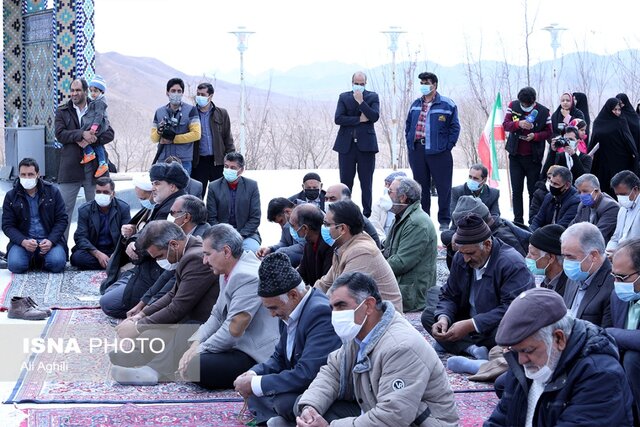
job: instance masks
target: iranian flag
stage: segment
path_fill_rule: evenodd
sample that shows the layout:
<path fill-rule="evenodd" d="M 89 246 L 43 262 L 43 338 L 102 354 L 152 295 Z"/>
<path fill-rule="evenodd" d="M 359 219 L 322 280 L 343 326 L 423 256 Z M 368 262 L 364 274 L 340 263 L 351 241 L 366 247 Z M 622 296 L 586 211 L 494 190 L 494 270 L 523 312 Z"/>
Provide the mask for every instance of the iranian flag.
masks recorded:
<path fill-rule="evenodd" d="M 483 131 L 480 137 L 478 145 L 478 152 L 481 162 L 489 170 L 488 184 L 493 187 L 497 187 L 499 179 L 498 163 L 496 147 L 496 142 L 505 142 L 505 132 L 503 126 L 504 115 L 503 113 L 500 93 L 498 93 L 493 107 Z"/>

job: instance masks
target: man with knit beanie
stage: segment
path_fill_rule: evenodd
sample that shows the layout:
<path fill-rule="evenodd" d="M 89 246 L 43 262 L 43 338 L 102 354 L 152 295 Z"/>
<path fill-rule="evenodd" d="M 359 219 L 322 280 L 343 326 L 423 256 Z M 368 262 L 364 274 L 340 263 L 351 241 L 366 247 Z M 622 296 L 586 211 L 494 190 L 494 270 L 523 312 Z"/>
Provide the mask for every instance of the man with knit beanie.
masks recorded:
<path fill-rule="evenodd" d="M 459 219 L 456 233 L 453 237 L 453 243 L 458 250 L 453 259 L 448 282 L 443 286 L 437 307 L 433 316 L 425 312 L 422 317 L 422 323 L 445 351 L 455 354 L 467 354 L 479 359 L 487 359 L 488 349 L 495 346 L 495 332 L 511 301 L 523 291 L 534 287 L 534 280 L 525 263 L 524 258 L 511 247 L 491 236 L 491 230 L 481 217 L 474 213 L 470 213 Z"/>
<path fill-rule="evenodd" d="M 99 75 L 95 75 L 93 79 L 89 82 L 89 97 L 94 101 L 88 104 L 87 111 L 82 117 L 82 129 L 90 132 L 97 137 L 104 133 L 109 127 L 109 123 L 106 110 L 107 106 L 106 100 L 104 94 L 106 90 L 106 81 Z M 100 144 L 94 143 L 84 147 L 84 155 L 81 164 L 86 164 L 98 158 L 98 167 L 94 175 L 96 179 L 108 172 L 108 165 L 104 147 Z"/>
<path fill-rule="evenodd" d="M 328 299 L 320 290 L 313 288 L 307 291 L 301 277 L 293 267 L 287 255 L 283 253 L 277 252 L 265 257 L 258 271 L 259 277 L 258 294 L 262 300 L 262 304 L 270 311 L 271 315 L 280 319 L 280 339 L 272 356 L 265 362 L 257 364 L 248 371 L 240 375 L 234 382 L 235 389 L 249 401 L 249 409 L 256 415 L 256 425 L 278 425 L 277 422 L 295 422 L 293 410 L 294 404 L 298 396 L 306 390 L 322 366 L 326 364 L 328 354 L 339 347 L 341 343 L 331 324 L 331 309 Z"/>
<path fill-rule="evenodd" d="M 561 225 L 551 224 L 538 229 L 531 235 L 528 254 L 525 260 L 530 271 L 535 275 L 545 276 L 540 286 L 546 288 L 554 290 L 562 296 L 564 292 L 567 280 L 567 277 L 563 270 L 563 260 L 561 248 L 560 237 L 565 230 Z"/>

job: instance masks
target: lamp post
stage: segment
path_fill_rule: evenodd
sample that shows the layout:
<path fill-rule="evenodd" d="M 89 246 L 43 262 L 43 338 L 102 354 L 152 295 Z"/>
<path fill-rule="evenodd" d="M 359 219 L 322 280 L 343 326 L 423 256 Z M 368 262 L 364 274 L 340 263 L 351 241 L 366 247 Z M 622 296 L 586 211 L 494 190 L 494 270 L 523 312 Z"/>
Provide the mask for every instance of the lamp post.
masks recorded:
<path fill-rule="evenodd" d="M 405 32 L 400 29 L 400 27 L 390 26 L 389 29 L 381 32 L 387 36 L 389 41 L 388 49 L 390 50 L 392 57 L 392 90 L 391 113 L 392 118 L 391 137 L 391 144 L 392 166 L 395 171 L 398 166 L 398 128 L 397 105 L 396 65 L 396 53 L 398 46 L 398 42 L 399 36 Z"/>
<path fill-rule="evenodd" d="M 551 37 L 551 47 L 553 50 L 553 77 L 555 84 L 555 91 L 557 96 L 558 89 L 558 85 L 557 65 L 557 51 L 560 46 L 560 33 L 568 28 L 559 27 L 557 23 L 553 23 L 541 29 L 545 31 L 548 31 Z"/>
<path fill-rule="evenodd" d="M 246 150 L 246 124 L 245 120 L 246 100 L 244 74 L 244 53 L 248 47 L 248 43 L 247 45 L 249 35 L 254 34 L 254 32 L 248 31 L 243 26 L 239 26 L 237 30 L 229 32 L 230 34 L 234 34 L 237 38 L 238 43 L 237 48 L 240 54 L 240 84 L 241 88 L 240 111 L 240 152 L 244 157 Z"/>

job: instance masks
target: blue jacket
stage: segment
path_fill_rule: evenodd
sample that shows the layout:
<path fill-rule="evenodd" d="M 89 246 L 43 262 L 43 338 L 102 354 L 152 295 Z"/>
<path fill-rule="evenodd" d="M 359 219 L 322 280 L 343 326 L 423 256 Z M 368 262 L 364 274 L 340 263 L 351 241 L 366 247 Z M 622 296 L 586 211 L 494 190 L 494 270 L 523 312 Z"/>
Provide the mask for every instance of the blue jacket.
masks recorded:
<path fill-rule="evenodd" d="M 635 329 L 625 329 L 630 303 L 619 299 L 614 290 L 610 296 L 610 308 L 613 327 L 605 329 L 607 332 L 614 337 L 618 347 L 621 351 L 625 351 L 629 350 L 639 352 L 640 350 L 640 321 Z"/>
<path fill-rule="evenodd" d="M 601 329 L 587 321 L 575 320 L 570 337 L 550 381 L 546 386 L 538 401 L 532 425 L 537 427 L 548 426 L 612 426 L 620 427 L 633 425 L 631 409 L 633 400 L 624 371 L 618 360 L 618 353 L 612 338 Z M 484 423 L 484 427 L 507 426 L 524 426 L 526 420 L 528 392 L 532 381 L 526 378 L 523 367 L 517 363 L 517 355 L 513 352 L 504 354 L 509 366 L 506 376 L 504 394 L 489 419 Z"/>
<path fill-rule="evenodd" d="M 78 220 L 76 232 L 74 234 L 75 245 L 72 249 L 72 253 L 81 250 L 89 251 L 95 250 L 99 239 L 100 229 L 100 208 L 95 201 L 85 203 L 78 208 Z M 114 249 L 120 240 L 122 225 L 128 224 L 131 218 L 129 205 L 124 201 L 114 197 L 111 203 L 109 212 L 108 225 Z"/>
<path fill-rule="evenodd" d="M 424 146 L 425 154 L 437 154 L 445 151 L 449 151 L 456 145 L 460 131 L 460 127 L 457 107 L 452 100 L 437 93 L 428 112 L 425 127 L 426 140 Z M 410 108 L 406 121 L 405 134 L 408 150 L 414 151 L 415 132 L 422 107 L 422 96 L 414 101 Z"/>
<path fill-rule="evenodd" d="M 377 93 L 365 90 L 363 94 L 364 101 L 359 105 L 355 100 L 351 91 L 340 94 L 335 114 L 335 124 L 340 126 L 333 149 L 335 151 L 342 154 L 348 153 L 353 142 L 353 138 L 357 138 L 357 148 L 363 152 L 378 152 L 378 147 L 374 124 L 379 118 L 379 99 Z M 360 122 L 360 117 L 363 113 L 369 120 L 365 122 Z"/>
<path fill-rule="evenodd" d="M 576 190 L 572 185 L 559 199 L 560 207 L 555 223 L 567 228 L 576 216 L 578 207 L 580 200 Z M 552 224 L 556 201 L 555 197 L 548 193 L 545 197 L 540 208 L 531 223 L 530 229 L 533 231 L 546 225 Z"/>
<path fill-rule="evenodd" d="M 65 205 L 60 192 L 56 186 L 42 179 L 38 179 L 37 190 L 40 198 L 39 205 L 39 213 L 42 226 L 47 234 L 47 238 L 54 245 L 61 245 L 68 256 L 68 250 L 64 235 L 68 222 Z M 2 214 L 2 230 L 9 240 L 7 252 L 15 245 L 19 245 L 25 240 L 29 240 L 30 211 L 26 191 L 17 179 L 14 184 L 14 188 L 5 195 Z"/>
<path fill-rule="evenodd" d="M 279 322 L 280 332 L 280 339 L 271 357 L 263 363 L 255 365 L 252 370 L 261 376 L 261 387 L 265 396 L 271 396 L 284 393 L 301 393 L 307 389 L 322 366 L 326 364 L 328 354 L 340 347 L 342 343 L 335 332 L 331 323 L 331 310 L 327 297 L 318 289 L 312 288 L 307 292 L 311 292 L 299 317 L 291 360 L 286 358 L 287 326 L 281 321 Z"/>
<path fill-rule="evenodd" d="M 492 238 L 492 246 L 490 259 L 482 278 L 475 286 L 483 290 L 477 294 L 475 302 L 477 314 L 473 319 L 479 332 L 486 336 L 490 336 L 495 332 L 511 301 L 522 292 L 535 286 L 534 279 L 527 267 L 523 257 L 515 249 L 496 238 Z M 453 258 L 449 277 L 446 284 L 442 288 L 439 302 L 435 311 L 435 318 L 444 315 L 448 317 L 451 323 L 471 318 L 469 298 L 471 287 L 475 280 L 474 270 L 466 264 L 462 255 L 458 251 Z"/>

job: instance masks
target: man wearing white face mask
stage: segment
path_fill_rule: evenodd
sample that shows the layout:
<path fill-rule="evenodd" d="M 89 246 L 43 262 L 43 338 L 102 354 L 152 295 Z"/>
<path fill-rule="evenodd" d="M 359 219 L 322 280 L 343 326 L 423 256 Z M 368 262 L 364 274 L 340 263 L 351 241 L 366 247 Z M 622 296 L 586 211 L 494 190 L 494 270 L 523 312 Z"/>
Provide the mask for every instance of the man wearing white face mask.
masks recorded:
<path fill-rule="evenodd" d="M 93 270 L 101 270 L 106 269 L 109 259 L 120 239 L 122 226 L 128 223 L 131 219 L 129 205 L 124 201 L 115 197 L 115 183 L 110 177 L 101 177 L 96 180 L 96 194 L 94 200 L 79 207 L 78 212 L 78 224 L 74 237 L 75 245 L 72 249 L 70 263 L 80 269 Z"/>
<path fill-rule="evenodd" d="M 159 299 L 134 316 L 128 318 L 115 328 L 119 338 L 152 337 L 163 337 L 165 346 L 176 331 L 166 326 L 181 323 L 191 323 L 202 324 L 207 320 L 219 294 L 218 276 L 212 274 L 209 268 L 202 262 L 203 256 L 202 241 L 200 237 L 186 235 L 177 225 L 168 221 L 158 220 L 147 225 L 137 241 L 141 250 L 145 250 L 164 270 L 175 270 L 176 279 L 172 289 Z M 117 381 L 124 372 L 128 372 L 122 366 L 138 366 L 146 364 L 155 354 L 134 353 L 110 353 L 111 360 L 114 364 L 114 377 Z"/>
<path fill-rule="evenodd" d="M 328 294 L 332 310 L 332 323 L 337 334 L 343 340 L 343 346 L 330 354 L 327 361 L 307 390 L 299 399 L 294 408 L 299 426 L 353 425 L 382 426 L 457 426 L 458 421 L 453 392 L 447 378 L 445 369 L 434 350 L 388 301 L 383 301 L 374 280 L 369 275 L 358 272 L 350 272 L 339 276 L 332 285 Z"/>
<path fill-rule="evenodd" d="M 57 273 L 64 271 L 67 258 L 67 245 L 64 235 L 68 222 L 68 218 L 62 196 L 58 188 L 40 178 L 38 162 L 30 158 L 23 158 L 18 165 L 19 177 L 14 186 L 4 197 L 2 216 L 2 230 L 9 240 L 7 248 L 7 257 L 8 269 L 14 273 L 25 273 L 33 267 L 41 267 L 46 271 Z"/>
<path fill-rule="evenodd" d="M 550 289 L 536 288 L 523 292 L 512 302 L 500 323 L 496 336 L 496 343 L 511 350 L 504 355 L 510 367 L 505 379 L 505 392 L 489 419 L 484 423 L 484 427 L 509 426 L 554 426 L 558 425 L 629 426 L 633 425 L 631 409 L 632 397 L 624 372 L 618 361 L 618 352 L 610 337 L 601 329 L 586 321 L 575 319 L 568 313 L 562 297 Z"/>
<path fill-rule="evenodd" d="M 151 133 L 151 141 L 158 144 L 157 151 L 152 163 L 161 162 L 171 155 L 177 157 L 182 161 L 182 165 L 189 175 L 191 173 L 193 157 L 193 143 L 201 139 L 201 128 L 199 116 L 195 107 L 182 101 L 185 85 L 181 78 L 172 78 L 166 84 L 166 94 L 169 99 L 169 103 L 158 108 L 155 113 Z"/>
<path fill-rule="evenodd" d="M 620 207 L 617 218 L 617 224 L 613 235 L 607 245 L 606 251 L 609 256 L 615 251 L 619 244 L 628 239 L 640 237 L 640 207 L 638 201 L 638 195 L 640 192 L 640 179 L 631 171 L 626 170 L 618 173 L 611 179 L 611 186 L 615 191 Z"/>
<path fill-rule="evenodd" d="M 214 89 L 210 83 L 200 83 L 197 87 L 195 100 L 201 125 L 201 137 L 199 141 L 194 142 L 193 151 L 193 166 L 191 177 L 202 183 L 202 193 L 200 197 L 204 198 L 208 184 L 222 177 L 223 173 L 223 163 L 225 154 L 235 151 L 235 147 L 230 127 L 230 120 L 227 110 L 215 105 L 212 100 Z"/>
<path fill-rule="evenodd" d="M 384 186 L 383 193 L 378 200 L 374 202 L 372 209 L 372 214 L 369 219 L 382 243 L 384 241 L 391 227 L 395 215 L 390 210 L 393 203 L 388 193 L 389 187 L 395 178 L 406 176 L 406 173 L 402 171 L 395 171 L 388 175 L 384 180 Z"/>

